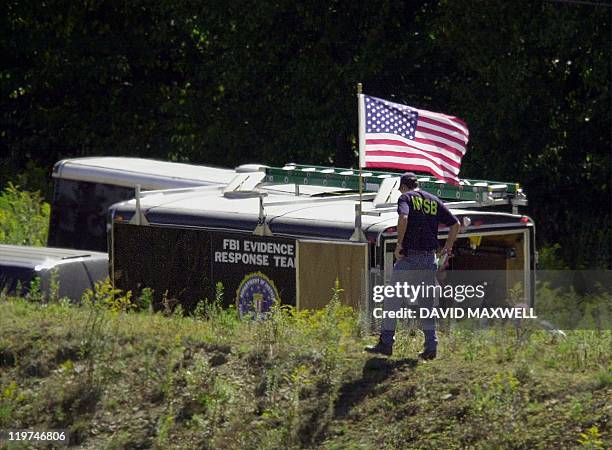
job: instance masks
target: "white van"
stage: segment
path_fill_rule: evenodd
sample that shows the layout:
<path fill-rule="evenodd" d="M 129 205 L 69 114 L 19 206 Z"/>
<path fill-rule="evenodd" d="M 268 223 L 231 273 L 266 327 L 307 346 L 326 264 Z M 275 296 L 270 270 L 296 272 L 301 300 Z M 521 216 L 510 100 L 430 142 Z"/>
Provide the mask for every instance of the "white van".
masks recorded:
<path fill-rule="evenodd" d="M 105 280 L 108 275 L 108 257 L 106 253 L 68 249 L 9 245 L 0 245 L 0 290 L 9 295 L 24 295 L 28 293 L 31 284 L 36 278 L 40 279 L 39 289 L 42 295 L 48 298 L 54 276 L 58 289 L 57 293 L 58 298 L 67 297 L 75 301 L 79 300 L 86 289 L 93 289 L 96 282 Z"/>

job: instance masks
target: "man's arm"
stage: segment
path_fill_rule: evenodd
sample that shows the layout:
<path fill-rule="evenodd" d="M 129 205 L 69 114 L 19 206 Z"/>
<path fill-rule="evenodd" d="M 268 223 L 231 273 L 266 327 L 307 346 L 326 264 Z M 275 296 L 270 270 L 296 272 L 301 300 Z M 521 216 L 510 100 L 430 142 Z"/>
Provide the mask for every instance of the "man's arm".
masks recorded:
<path fill-rule="evenodd" d="M 460 226 L 459 221 L 456 216 L 453 215 L 448 208 L 443 202 L 439 201 L 438 208 L 438 220 L 449 227 L 449 231 L 447 239 L 443 249 L 442 248 L 441 254 L 452 254 L 452 249 L 458 234 Z"/>
<path fill-rule="evenodd" d="M 458 234 L 460 226 L 459 227 L 459 222 L 455 222 L 449 229 L 449 233 L 444 247 L 442 251 L 443 255 L 445 253 L 450 255 L 452 251 L 453 246 Z"/>
<path fill-rule="evenodd" d="M 402 245 L 407 226 L 408 219 L 408 215 L 403 214 L 399 214 L 398 218 L 397 233 L 397 243 L 396 248 L 394 253 L 396 259 L 400 259 L 402 256 L 401 252 L 402 250 Z"/>

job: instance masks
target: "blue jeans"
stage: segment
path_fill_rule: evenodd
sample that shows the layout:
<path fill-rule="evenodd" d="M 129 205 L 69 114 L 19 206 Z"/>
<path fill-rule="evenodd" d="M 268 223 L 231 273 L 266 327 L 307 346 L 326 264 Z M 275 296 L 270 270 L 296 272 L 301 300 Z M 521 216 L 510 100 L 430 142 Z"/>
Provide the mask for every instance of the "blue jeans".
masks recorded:
<path fill-rule="evenodd" d="M 397 283 L 418 286 L 436 285 L 436 273 L 435 256 L 433 251 L 420 251 L 410 250 L 404 252 L 405 256 L 395 262 L 390 284 L 394 287 Z M 421 328 L 425 336 L 424 348 L 426 352 L 435 352 L 437 348 L 436 323 L 434 318 L 421 319 Z M 381 333 L 381 340 L 386 343 L 392 345 L 394 341 L 397 319 L 384 317 L 382 322 Z M 385 311 L 399 311 L 405 303 L 406 297 L 391 296 L 393 297 L 385 297 L 383 306 Z M 434 299 L 420 297 L 413 302 L 409 302 L 408 307 L 432 307 Z"/>

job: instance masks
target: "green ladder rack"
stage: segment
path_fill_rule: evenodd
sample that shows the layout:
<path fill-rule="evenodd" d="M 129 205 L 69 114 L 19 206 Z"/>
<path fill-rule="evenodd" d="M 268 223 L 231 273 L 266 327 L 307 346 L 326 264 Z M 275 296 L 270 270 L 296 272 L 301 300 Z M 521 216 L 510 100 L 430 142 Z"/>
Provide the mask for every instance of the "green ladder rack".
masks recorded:
<path fill-rule="evenodd" d="M 460 206 L 483 206 L 498 204 L 527 205 L 527 200 L 518 183 L 492 181 L 472 179 L 461 179 L 459 187 L 439 180 L 433 177 L 417 175 L 419 182 L 420 188 L 435 195 L 443 200 L 464 203 Z M 283 167 L 264 167 L 265 177 L 263 181 L 266 184 L 290 184 L 323 186 L 348 189 L 354 191 L 359 191 L 359 174 L 358 170 L 318 166 L 288 164 Z M 385 178 L 400 177 L 402 173 L 373 171 L 362 169 L 361 179 L 363 192 L 377 192 Z"/>

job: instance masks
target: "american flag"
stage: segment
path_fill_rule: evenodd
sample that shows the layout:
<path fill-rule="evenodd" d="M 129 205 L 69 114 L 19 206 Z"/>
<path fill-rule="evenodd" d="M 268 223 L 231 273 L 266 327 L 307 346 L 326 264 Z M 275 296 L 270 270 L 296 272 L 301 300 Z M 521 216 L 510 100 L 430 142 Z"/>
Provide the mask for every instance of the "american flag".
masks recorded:
<path fill-rule="evenodd" d="M 360 131 L 362 137 L 360 147 L 360 165 L 366 168 L 393 168 L 431 173 L 436 178 L 455 185 L 459 184 L 458 176 L 462 159 L 466 151 L 469 135 L 466 124 L 456 117 L 414 108 L 365 95 L 360 95 L 360 123 L 364 124 Z"/>

